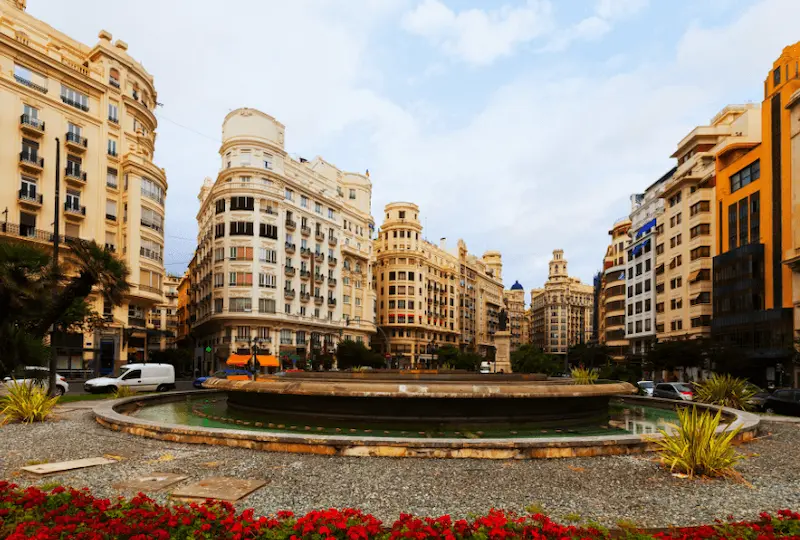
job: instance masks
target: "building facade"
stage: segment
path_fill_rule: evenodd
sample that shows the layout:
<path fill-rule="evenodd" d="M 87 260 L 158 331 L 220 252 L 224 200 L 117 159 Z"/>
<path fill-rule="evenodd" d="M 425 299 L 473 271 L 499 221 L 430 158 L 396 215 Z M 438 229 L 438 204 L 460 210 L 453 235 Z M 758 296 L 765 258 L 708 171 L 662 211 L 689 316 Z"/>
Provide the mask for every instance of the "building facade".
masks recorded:
<path fill-rule="evenodd" d="M 761 382 L 774 382 L 779 385 L 789 383 L 792 375 L 784 370 L 791 360 L 794 329 L 792 273 L 789 265 L 784 264 L 785 254 L 793 249 L 792 231 L 798 224 L 792 222 L 792 180 L 791 123 L 790 110 L 786 108 L 792 95 L 800 88 L 800 43 L 785 48 L 774 64 L 764 83 L 765 97 L 761 110 L 761 142 L 730 140 L 716 150 L 716 198 L 718 226 L 717 253 L 713 261 L 713 311 L 712 334 L 718 341 L 739 347 L 748 354 L 751 377 Z"/>
<path fill-rule="evenodd" d="M 593 333 L 592 316 L 594 309 L 593 287 L 568 274 L 568 263 L 564 256 L 563 250 L 553 250 L 553 258 L 550 262 L 548 279 L 543 288 L 531 290 L 531 315 L 532 343 L 548 354 L 566 355 L 570 346 L 588 342 Z"/>
<path fill-rule="evenodd" d="M 607 346 L 611 357 L 616 361 L 624 361 L 629 351 L 629 343 L 625 336 L 626 332 L 626 270 L 627 246 L 630 241 L 628 234 L 631 227 L 631 222 L 628 216 L 616 221 L 609 233 L 611 240 L 604 257 L 603 270 L 598 298 L 599 302 L 598 316 L 599 328 L 597 333 L 599 343 Z"/>
<path fill-rule="evenodd" d="M 800 89 L 792 94 L 786 106 L 789 111 L 790 121 L 791 184 L 791 192 L 792 196 L 791 205 L 791 244 L 784 256 L 784 263 L 791 269 L 792 289 L 792 301 L 794 314 L 793 321 L 794 339 L 800 339 L 800 225 L 800 174 Z M 800 366 L 795 365 L 793 387 L 800 387 Z"/>
<path fill-rule="evenodd" d="M 125 362 L 144 359 L 151 340 L 161 340 L 145 320 L 152 307 L 163 302 L 164 265 L 163 260 L 165 201 L 167 186 L 165 171 L 153 163 L 157 123 L 154 113 L 157 96 L 152 76 L 128 52 L 126 43 L 101 30 L 98 43 L 90 48 L 26 13 L 24 0 L 1 0 L 0 5 L 0 169 L 0 202 L 5 209 L 0 231 L 0 240 L 30 242 L 48 250 L 52 245 L 56 217 L 61 237 L 93 240 L 118 254 L 129 265 L 131 289 L 120 306 L 105 306 L 99 298 L 91 299 L 96 311 L 103 313 L 108 323 L 93 333 L 52 336 L 60 372 L 76 376 L 109 373 Z M 60 175 L 58 208 L 56 208 L 56 175 Z M 63 247 L 65 259 L 69 258 L 69 247 Z"/>
<path fill-rule="evenodd" d="M 159 339 L 150 339 L 148 343 L 148 347 L 150 351 L 176 348 L 177 344 L 178 324 L 178 289 L 180 284 L 181 278 L 177 276 L 167 274 L 164 279 L 163 284 L 163 290 L 164 302 L 153 307 L 149 314 L 149 326 L 159 332 L 155 335 Z"/>
<path fill-rule="evenodd" d="M 647 188 L 644 193 L 631 196 L 631 218 L 630 241 L 627 247 L 626 266 L 626 328 L 625 337 L 630 343 L 630 353 L 632 357 L 643 358 L 656 340 L 656 251 L 655 246 L 657 217 L 663 212 L 663 201 L 661 196 L 666 184 L 674 173 L 673 169 Z"/>
<path fill-rule="evenodd" d="M 300 361 L 316 362 L 318 356 L 332 351 L 337 342 L 348 339 L 368 343 L 375 329 L 373 315 L 374 293 L 370 290 L 371 276 L 371 183 L 367 175 L 343 172 L 318 157 L 311 161 L 291 158 L 284 149 L 284 126 L 272 117 L 254 109 L 241 108 L 228 113 L 223 123 L 223 141 L 220 149 L 221 169 L 214 182 L 207 178 L 200 191 L 198 248 L 190 270 L 196 306 L 192 328 L 203 357 L 201 372 L 213 369 L 232 355 L 248 353 L 255 343 L 264 358 L 262 366 L 295 365 Z"/>
<path fill-rule="evenodd" d="M 508 318 L 508 329 L 511 333 L 511 351 L 517 350 L 520 346 L 529 343 L 527 319 L 525 305 L 525 292 L 523 286 L 516 280 L 509 290 L 504 291 L 504 305 Z"/>
<path fill-rule="evenodd" d="M 191 326 L 191 318 L 194 311 L 192 304 L 193 298 L 191 294 L 192 283 L 191 280 L 191 273 L 187 271 L 180 279 L 177 288 L 177 308 L 176 306 L 177 322 L 176 339 L 179 346 L 189 348 L 194 348 L 190 338 Z"/>
<path fill-rule="evenodd" d="M 460 273 L 459 284 L 459 314 L 461 322 L 461 333 L 459 339 L 461 349 L 477 352 L 483 356 L 493 357 L 494 335 L 499 330 L 499 315 L 504 306 L 502 276 L 502 263 L 501 254 L 496 251 L 487 251 L 480 258 L 468 252 L 465 242 L 459 239 L 457 251 Z M 446 240 L 442 239 L 440 246 L 446 250 Z"/>

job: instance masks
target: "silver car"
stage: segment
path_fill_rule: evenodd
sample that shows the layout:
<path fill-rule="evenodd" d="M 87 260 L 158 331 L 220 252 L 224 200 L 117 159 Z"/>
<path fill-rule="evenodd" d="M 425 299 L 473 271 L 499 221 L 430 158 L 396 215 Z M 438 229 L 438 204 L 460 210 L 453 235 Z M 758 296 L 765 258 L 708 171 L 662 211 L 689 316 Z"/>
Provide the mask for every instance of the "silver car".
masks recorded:
<path fill-rule="evenodd" d="M 647 381 L 643 380 L 636 383 L 639 390 L 641 394 L 649 397 L 653 397 L 654 386 L 655 386 L 653 381 Z"/>
<path fill-rule="evenodd" d="M 656 385 L 653 391 L 653 397 L 666 398 L 666 399 L 683 400 L 689 401 L 693 400 L 693 390 L 687 385 L 682 383 L 672 382 L 667 383 L 660 383 Z"/>

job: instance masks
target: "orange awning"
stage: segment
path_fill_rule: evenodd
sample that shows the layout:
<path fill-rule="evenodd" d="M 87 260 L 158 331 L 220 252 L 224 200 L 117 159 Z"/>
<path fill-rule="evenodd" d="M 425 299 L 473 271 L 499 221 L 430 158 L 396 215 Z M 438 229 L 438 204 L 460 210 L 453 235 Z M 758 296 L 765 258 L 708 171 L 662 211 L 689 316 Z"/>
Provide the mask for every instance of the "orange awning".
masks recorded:
<path fill-rule="evenodd" d="M 250 364 L 252 360 L 252 355 L 236 354 L 231 354 L 226 363 L 228 366 L 244 366 Z M 257 361 L 261 367 L 279 367 L 278 359 L 272 355 L 257 355 Z"/>

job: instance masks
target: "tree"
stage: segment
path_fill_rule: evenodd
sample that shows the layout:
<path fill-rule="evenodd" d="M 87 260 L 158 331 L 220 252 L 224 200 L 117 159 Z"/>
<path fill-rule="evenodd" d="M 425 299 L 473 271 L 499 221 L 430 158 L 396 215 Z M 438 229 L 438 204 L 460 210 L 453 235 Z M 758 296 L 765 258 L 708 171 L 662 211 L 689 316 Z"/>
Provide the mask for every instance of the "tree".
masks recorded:
<path fill-rule="evenodd" d="M 610 350 L 606 345 L 600 344 L 585 344 L 581 343 L 573 346 L 569 349 L 568 356 L 570 363 L 574 365 L 580 365 L 589 368 L 599 368 L 610 365 L 611 359 Z"/>
<path fill-rule="evenodd" d="M 457 362 L 459 352 L 457 348 L 451 345 L 444 345 L 435 352 L 436 358 L 436 367 L 439 367 L 447 365 L 453 368 Z"/>
<path fill-rule="evenodd" d="M 338 344 L 336 351 L 337 362 L 339 369 L 350 369 L 354 367 L 366 367 L 381 368 L 385 367 L 386 361 L 382 356 L 367 348 L 363 343 L 350 340 L 344 340 Z"/>
<path fill-rule="evenodd" d="M 696 339 L 681 339 L 656 342 L 647 354 L 646 361 L 652 365 L 654 371 L 661 371 L 663 370 L 672 371 L 678 368 L 697 367 L 702 366 L 707 355 L 708 345 L 704 340 Z"/>
<path fill-rule="evenodd" d="M 453 366 L 454 369 L 473 371 L 477 371 L 484 358 L 478 354 L 473 352 L 465 352 L 458 355 Z"/>
<path fill-rule="evenodd" d="M 553 375 L 559 372 L 561 368 L 560 363 L 551 356 L 545 353 L 535 346 L 530 344 L 524 344 L 511 354 L 511 364 L 513 372 L 526 373 L 542 373 L 548 375 Z"/>

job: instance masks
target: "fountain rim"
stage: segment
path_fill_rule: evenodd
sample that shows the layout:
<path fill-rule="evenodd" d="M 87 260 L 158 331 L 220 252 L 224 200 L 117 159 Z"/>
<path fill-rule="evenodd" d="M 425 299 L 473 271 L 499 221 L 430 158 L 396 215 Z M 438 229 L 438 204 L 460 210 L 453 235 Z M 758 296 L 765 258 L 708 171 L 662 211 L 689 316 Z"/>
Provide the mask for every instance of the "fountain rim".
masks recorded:
<path fill-rule="evenodd" d="M 148 403 L 157 404 L 183 400 L 187 398 L 223 394 L 225 391 L 197 390 L 126 398 L 100 403 L 93 410 L 96 421 L 107 428 L 140 436 L 176 442 L 232 446 L 282 452 L 348 456 L 423 457 L 454 458 L 517 459 L 611 455 L 647 452 L 655 450 L 660 434 L 596 435 L 562 437 L 459 439 L 444 438 L 362 437 L 343 435 L 317 435 L 301 433 L 278 433 L 263 431 L 192 426 L 151 421 L 128 415 L 126 411 Z M 727 426 L 721 426 L 718 431 L 740 427 L 739 441 L 753 440 L 761 418 L 754 414 L 729 408 L 696 403 L 698 407 L 713 411 L 721 410 L 734 418 Z M 685 406 L 693 403 L 638 396 L 621 395 L 617 398 L 640 405 Z"/>

